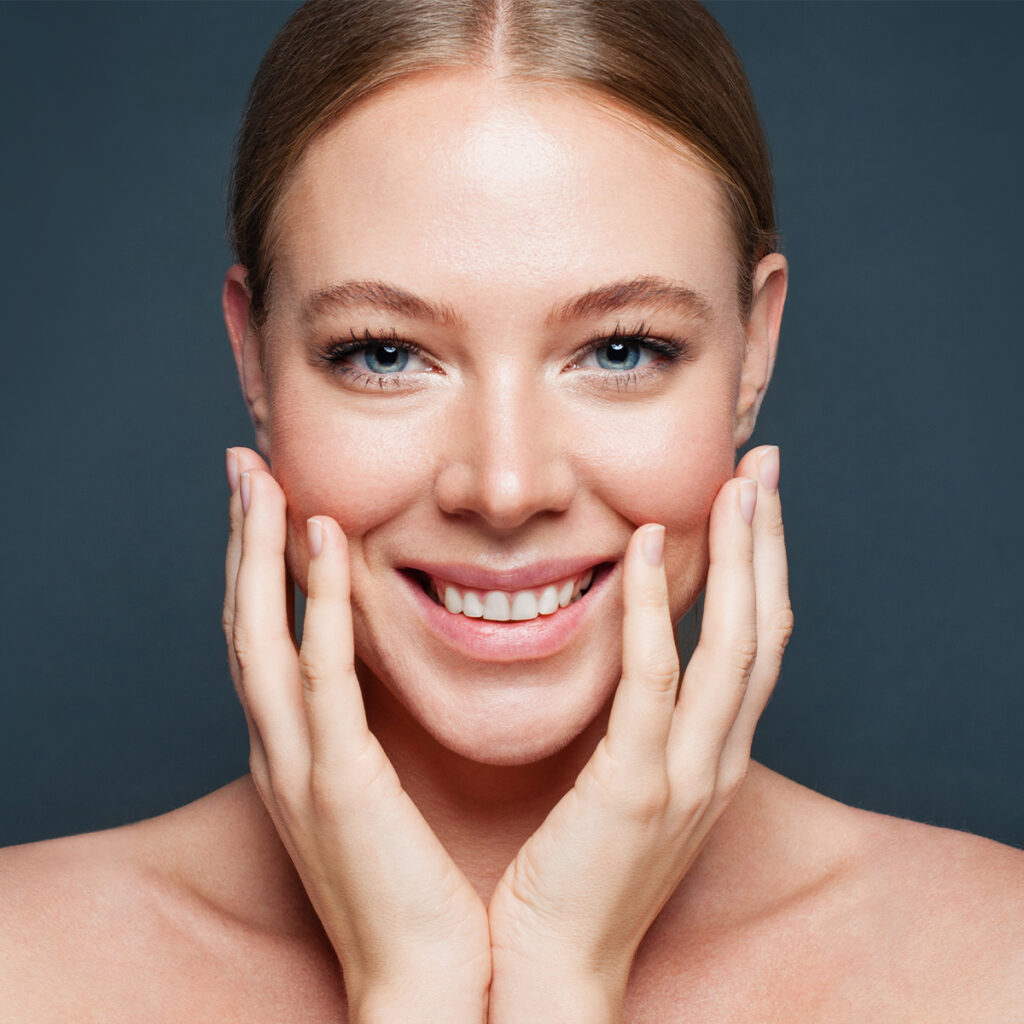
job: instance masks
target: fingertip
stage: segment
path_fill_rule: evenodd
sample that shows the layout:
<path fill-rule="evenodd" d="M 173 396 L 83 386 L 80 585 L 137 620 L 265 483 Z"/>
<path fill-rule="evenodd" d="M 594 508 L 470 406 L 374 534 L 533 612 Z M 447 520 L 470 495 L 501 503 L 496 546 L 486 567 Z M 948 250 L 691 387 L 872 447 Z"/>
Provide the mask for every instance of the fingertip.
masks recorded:
<path fill-rule="evenodd" d="M 316 559 L 320 554 L 323 547 L 324 531 L 322 522 L 316 517 L 312 517 L 307 520 L 307 541 L 311 560 Z"/>
<path fill-rule="evenodd" d="M 780 449 L 776 446 L 768 446 L 759 457 L 758 464 L 758 477 L 761 484 L 768 493 L 775 493 L 778 489 L 780 474 Z"/>
<path fill-rule="evenodd" d="M 643 528 L 641 539 L 641 549 L 645 562 L 653 568 L 661 568 L 664 562 L 665 528 L 662 524 L 649 524 Z"/>
<path fill-rule="evenodd" d="M 239 489 L 242 507 L 243 515 L 248 515 L 251 502 L 252 492 L 252 484 L 250 472 L 246 471 L 240 475 L 240 480 Z"/>
<path fill-rule="evenodd" d="M 334 519 L 325 515 L 318 515 L 307 519 L 307 542 L 309 558 L 307 579 L 308 591 L 307 597 L 323 596 L 345 590 L 348 585 L 348 569 L 347 548 L 344 534 Z"/>
<path fill-rule="evenodd" d="M 230 492 L 232 496 L 236 493 L 239 485 L 240 470 L 237 452 L 231 447 L 226 450 L 226 473 L 229 485 Z"/>
<path fill-rule="evenodd" d="M 755 480 L 747 478 L 740 478 L 738 490 L 739 490 L 738 500 L 740 511 L 746 524 L 750 526 L 753 522 L 757 502 L 758 486 Z"/>

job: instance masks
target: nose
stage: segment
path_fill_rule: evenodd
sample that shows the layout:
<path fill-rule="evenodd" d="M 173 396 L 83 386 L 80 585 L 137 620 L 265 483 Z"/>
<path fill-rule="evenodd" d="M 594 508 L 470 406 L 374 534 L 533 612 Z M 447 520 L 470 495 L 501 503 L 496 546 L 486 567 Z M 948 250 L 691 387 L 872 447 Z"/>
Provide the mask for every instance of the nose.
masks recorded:
<path fill-rule="evenodd" d="M 506 376 L 461 396 L 451 410 L 443 459 L 435 480 L 435 501 L 444 512 L 455 515 L 475 515 L 497 530 L 516 530 L 538 514 L 563 512 L 569 507 L 578 488 L 572 457 L 573 437 L 558 415 L 557 400 L 545 400 L 544 385 L 512 380 Z"/>

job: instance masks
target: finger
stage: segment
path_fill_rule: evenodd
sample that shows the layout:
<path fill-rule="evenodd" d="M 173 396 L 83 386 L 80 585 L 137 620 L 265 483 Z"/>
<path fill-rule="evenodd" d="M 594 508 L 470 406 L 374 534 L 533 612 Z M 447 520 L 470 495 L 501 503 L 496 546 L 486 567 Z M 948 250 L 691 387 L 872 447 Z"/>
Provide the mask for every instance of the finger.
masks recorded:
<path fill-rule="evenodd" d="M 330 771 L 340 769 L 346 757 L 352 757 L 368 734 L 362 697 L 355 671 L 350 596 L 348 553 L 346 539 L 336 521 L 324 515 L 309 520 L 307 525 L 310 559 L 307 577 L 307 599 L 300 662 L 313 763 Z"/>
<path fill-rule="evenodd" d="M 236 582 L 242 547 L 242 529 L 243 513 L 239 489 L 240 473 L 256 467 L 266 469 L 266 465 L 256 453 L 244 447 L 226 449 L 226 470 L 230 490 L 229 511 L 229 534 L 225 562 L 225 589 L 222 613 L 222 625 L 227 644 L 229 663 L 233 684 L 247 714 L 241 689 L 240 676 L 233 640 Z"/>
<path fill-rule="evenodd" d="M 665 527 L 650 523 L 635 531 L 628 546 L 623 565 L 623 670 L 610 715 L 607 736 L 608 749 L 614 758 L 636 764 L 647 762 L 662 765 L 677 694 L 679 669 L 664 566 Z"/>
<path fill-rule="evenodd" d="M 239 486 L 241 473 L 251 469 L 267 469 L 266 465 L 257 454 L 244 447 L 226 449 L 226 469 L 230 491 L 229 510 L 229 536 L 225 564 L 225 593 L 223 611 L 223 625 L 232 659 L 231 639 L 234 617 L 236 580 L 241 554 L 241 541 L 243 514 Z"/>
<path fill-rule="evenodd" d="M 759 482 L 758 500 L 753 524 L 758 646 L 756 660 L 742 705 L 729 744 L 737 748 L 737 756 L 748 757 L 755 728 L 774 687 L 781 665 L 783 654 L 792 632 L 793 620 L 788 587 L 788 569 L 779 488 L 779 448 L 766 447 L 758 450 L 756 470 Z"/>
<path fill-rule="evenodd" d="M 684 675 L 679 702 L 674 713 L 670 753 L 674 760 L 686 762 L 691 769 L 700 766 L 717 769 L 718 759 L 742 703 L 757 653 L 756 613 L 752 521 L 756 506 L 757 485 L 754 480 L 733 478 L 722 487 L 711 510 L 709 534 L 709 565 L 700 638 Z"/>
<path fill-rule="evenodd" d="M 242 548 L 236 583 L 233 644 L 237 658 L 245 703 L 263 743 L 271 773 L 277 765 L 299 765 L 304 759 L 306 736 L 297 658 L 287 622 L 286 591 L 289 584 L 284 559 L 286 536 L 285 499 L 282 491 L 269 473 L 256 469 L 241 473 L 239 491 L 243 509 Z"/>

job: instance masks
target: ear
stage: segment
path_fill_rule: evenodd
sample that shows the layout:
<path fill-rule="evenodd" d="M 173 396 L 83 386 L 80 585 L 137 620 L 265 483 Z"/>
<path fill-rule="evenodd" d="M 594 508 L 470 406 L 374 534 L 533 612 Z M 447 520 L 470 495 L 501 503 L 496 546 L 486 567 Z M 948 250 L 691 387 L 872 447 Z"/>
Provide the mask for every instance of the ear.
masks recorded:
<path fill-rule="evenodd" d="M 734 444 L 737 449 L 749 440 L 774 367 L 788 282 L 788 264 L 784 256 L 776 252 L 766 256 L 756 266 L 752 286 L 752 299 L 750 316 L 743 328 L 746 344 L 736 410 Z"/>
<path fill-rule="evenodd" d="M 251 296 L 247 286 L 247 270 L 239 264 L 235 264 L 227 271 L 222 292 L 222 305 L 225 322 L 242 390 L 255 430 L 257 447 L 264 456 L 268 457 L 270 436 L 269 409 L 258 335 L 250 320 Z"/>

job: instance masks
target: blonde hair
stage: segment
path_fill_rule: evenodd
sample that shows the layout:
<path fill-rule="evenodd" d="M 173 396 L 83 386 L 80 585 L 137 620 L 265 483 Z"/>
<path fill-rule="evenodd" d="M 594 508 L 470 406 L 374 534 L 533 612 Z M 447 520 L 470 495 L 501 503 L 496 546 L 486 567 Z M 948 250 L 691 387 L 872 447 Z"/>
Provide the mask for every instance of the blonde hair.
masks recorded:
<path fill-rule="evenodd" d="M 640 118 L 697 152 L 722 183 L 737 245 L 739 309 L 749 309 L 754 266 L 777 245 L 770 157 L 750 88 L 738 57 L 717 22 L 699 3 L 682 0 L 311 0 L 294 13 L 274 39 L 254 77 L 236 146 L 230 194 L 230 238 L 238 261 L 247 268 L 253 322 L 259 327 L 265 319 L 272 272 L 269 238 L 273 214 L 290 177 L 308 145 L 368 93 L 411 72 L 469 66 L 498 68 L 503 76 L 584 86 L 638 114 Z"/>

